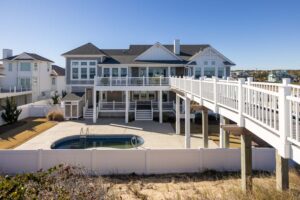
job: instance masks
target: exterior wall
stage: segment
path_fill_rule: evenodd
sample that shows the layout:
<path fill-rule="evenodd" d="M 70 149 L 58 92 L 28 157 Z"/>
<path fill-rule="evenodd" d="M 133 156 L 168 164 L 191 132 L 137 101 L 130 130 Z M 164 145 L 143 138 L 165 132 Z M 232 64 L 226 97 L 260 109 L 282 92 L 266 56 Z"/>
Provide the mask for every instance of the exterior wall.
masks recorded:
<path fill-rule="evenodd" d="M 52 91 L 51 75 L 50 75 L 52 70 L 51 63 L 49 62 L 33 62 L 32 65 L 32 74 L 33 80 L 36 79 L 38 84 L 32 83 L 33 97 L 33 99 L 37 100 L 40 97 L 44 97 L 42 96 L 47 95 L 49 96 L 51 91 Z M 37 63 L 38 67 L 38 70 L 34 70 L 34 63 Z"/>
<path fill-rule="evenodd" d="M 108 102 L 112 101 L 121 102 L 123 101 L 122 95 L 123 97 L 123 92 L 121 91 L 113 91 L 111 92 L 107 92 L 107 100 Z"/>
<path fill-rule="evenodd" d="M 62 93 L 62 91 L 66 91 L 66 81 L 65 76 L 57 76 L 56 78 L 56 82 L 55 89 L 58 93 L 60 96 Z"/>
<path fill-rule="evenodd" d="M 69 58 L 70 57 L 66 58 L 66 83 L 67 85 L 78 84 L 83 84 L 90 85 L 94 83 L 94 81 L 92 80 L 71 80 L 71 72 L 72 74 L 71 65 L 71 61 L 74 60 L 97 60 L 97 63 L 99 63 L 101 59 L 99 56 L 99 58 L 91 57 L 75 57 Z M 100 73 L 101 69 L 97 67 L 96 72 L 96 74 L 100 75 L 102 75 L 98 73 Z"/>
<path fill-rule="evenodd" d="M 223 62 L 225 61 L 223 58 L 212 50 L 211 49 L 207 49 L 206 51 L 205 49 L 201 55 L 201 56 L 196 57 L 195 60 L 197 64 L 194 68 L 194 70 L 193 74 L 195 75 L 196 68 L 201 71 L 201 76 L 205 76 L 205 67 L 215 67 L 215 72 L 213 76 L 218 76 L 218 68 L 223 68 L 224 71 L 222 78 L 225 74 L 225 78 L 226 76 L 230 76 L 230 67 L 226 67 Z M 211 64 L 214 62 L 216 64 Z M 207 63 L 207 64 L 204 63 L 208 62 Z"/>

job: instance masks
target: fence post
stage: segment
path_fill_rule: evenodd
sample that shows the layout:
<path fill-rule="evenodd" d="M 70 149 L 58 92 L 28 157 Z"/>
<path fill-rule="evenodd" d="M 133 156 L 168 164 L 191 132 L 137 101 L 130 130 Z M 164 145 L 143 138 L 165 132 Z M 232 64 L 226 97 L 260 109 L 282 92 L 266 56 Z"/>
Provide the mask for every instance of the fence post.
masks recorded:
<path fill-rule="evenodd" d="M 280 141 L 280 145 L 281 143 L 278 153 L 284 158 L 289 158 L 290 149 L 289 148 L 289 143 L 287 139 L 289 136 L 289 123 L 291 116 L 290 108 L 289 106 L 289 102 L 287 99 L 287 95 L 288 97 L 291 93 L 291 88 L 287 85 L 291 83 L 289 78 L 285 78 L 283 79 L 282 80 L 282 85 L 278 87 L 280 88 L 278 89 L 279 95 L 278 104 L 278 108 L 279 114 L 278 112 L 279 121 L 278 126 L 279 124 Z"/>
<path fill-rule="evenodd" d="M 244 123 L 243 110 L 244 103 L 243 94 L 243 87 L 242 87 L 245 82 L 245 79 L 244 78 L 240 78 L 238 81 L 238 117 L 239 115 L 238 123 L 237 123 L 239 127 L 244 127 Z"/>
<path fill-rule="evenodd" d="M 162 76 L 160 76 L 160 87 L 162 84 Z"/>
<path fill-rule="evenodd" d="M 218 78 L 217 77 L 213 77 L 213 88 L 214 98 L 215 110 L 213 111 L 217 112 L 217 102 L 218 104 L 217 100 L 218 102 L 217 93 L 218 95 L 217 86 Z"/>
<path fill-rule="evenodd" d="M 113 100 L 113 110 L 115 110 L 115 100 Z"/>

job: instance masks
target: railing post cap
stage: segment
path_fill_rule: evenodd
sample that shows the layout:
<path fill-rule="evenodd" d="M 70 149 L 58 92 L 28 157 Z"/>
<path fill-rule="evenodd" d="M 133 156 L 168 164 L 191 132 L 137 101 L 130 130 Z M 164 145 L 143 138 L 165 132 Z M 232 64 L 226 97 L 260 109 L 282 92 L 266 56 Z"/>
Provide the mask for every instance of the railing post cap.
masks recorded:
<path fill-rule="evenodd" d="M 247 77 L 247 81 L 250 82 L 252 82 L 253 81 L 253 77 Z"/>
<path fill-rule="evenodd" d="M 240 78 L 239 77 L 238 82 L 243 83 L 245 83 L 245 78 Z"/>
<path fill-rule="evenodd" d="M 290 84 L 291 80 L 290 78 L 283 78 L 282 80 L 282 84 L 285 85 L 286 85 Z"/>

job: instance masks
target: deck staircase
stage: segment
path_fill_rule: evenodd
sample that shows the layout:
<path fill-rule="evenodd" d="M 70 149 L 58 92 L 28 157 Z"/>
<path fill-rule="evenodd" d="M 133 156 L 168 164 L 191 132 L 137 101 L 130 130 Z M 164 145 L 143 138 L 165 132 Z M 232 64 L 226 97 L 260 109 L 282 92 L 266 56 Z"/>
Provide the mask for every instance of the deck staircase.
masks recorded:
<path fill-rule="evenodd" d="M 84 119 L 93 119 L 93 108 L 87 108 L 84 113 Z"/>
<path fill-rule="evenodd" d="M 136 110 L 136 112 L 135 116 L 136 116 L 135 120 L 139 120 L 139 121 L 143 120 L 145 121 L 149 120 L 153 120 L 153 114 L 152 110 L 146 109 L 148 110 Z"/>

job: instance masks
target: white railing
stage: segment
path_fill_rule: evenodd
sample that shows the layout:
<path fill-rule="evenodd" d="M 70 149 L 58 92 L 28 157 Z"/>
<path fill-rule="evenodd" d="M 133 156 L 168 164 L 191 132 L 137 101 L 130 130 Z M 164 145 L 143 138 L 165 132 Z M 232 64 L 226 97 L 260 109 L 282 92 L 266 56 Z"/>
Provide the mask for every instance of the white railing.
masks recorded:
<path fill-rule="evenodd" d="M 289 103 L 289 109 L 291 114 L 289 120 L 290 120 L 290 124 L 289 127 L 290 133 L 289 140 L 294 144 L 298 146 L 300 146 L 300 103 L 300 86 L 296 85 L 291 85 L 292 84 L 289 85 L 291 89 L 290 94 L 287 98 Z"/>
<path fill-rule="evenodd" d="M 23 92 L 27 92 L 31 91 L 31 88 L 27 88 L 19 86 L 10 86 L 6 87 L 0 87 L 0 93 L 12 93 Z"/>
<path fill-rule="evenodd" d="M 88 100 L 86 100 L 85 103 L 83 110 L 83 116 L 84 116 L 88 108 Z"/>
<path fill-rule="evenodd" d="M 169 86 L 169 77 L 165 77 L 159 76 L 161 77 L 95 77 L 95 83 L 93 83 L 97 86 L 105 86 L 109 87 L 116 86 Z"/>
<path fill-rule="evenodd" d="M 98 112 L 117 111 L 125 111 L 126 102 L 119 102 L 114 101 L 110 102 L 99 102 L 98 104 L 98 108 L 99 106 Z M 163 102 L 162 105 L 164 111 L 170 111 L 174 110 L 173 107 L 173 101 L 168 101 L 170 102 Z M 131 111 L 135 111 L 137 105 L 143 105 L 141 104 L 137 104 L 137 101 L 133 101 L 129 103 L 129 110 Z M 156 101 L 151 101 L 151 103 L 144 105 L 151 105 L 151 107 L 154 111 L 158 111 L 158 102 Z"/>
<path fill-rule="evenodd" d="M 247 118 L 270 131 L 279 137 L 281 142 L 285 143 L 286 138 L 293 144 L 300 148 L 300 86 L 289 84 L 289 80 L 285 78 L 283 84 L 273 83 L 252 82 L 252 77 L 245 82 L 243 78 L 238 81 L 224 80 L 219 80 L 216 78 L 194 80 L 190 78 L 182 78 L 170 77 L 170 84 L 171 88 L 178 90 L 182 92 L 188 93 L 201 99 L 201 101 L 205 100 L 213 104 L 215 108 L 222 107 L 236 113 L 238 117 L 238 124 L 243 125 L 243 121 Z"/>

